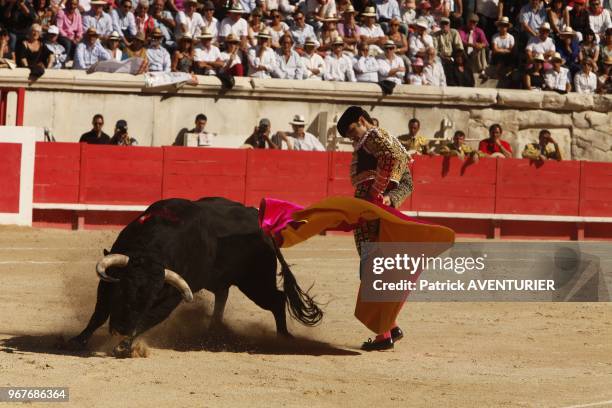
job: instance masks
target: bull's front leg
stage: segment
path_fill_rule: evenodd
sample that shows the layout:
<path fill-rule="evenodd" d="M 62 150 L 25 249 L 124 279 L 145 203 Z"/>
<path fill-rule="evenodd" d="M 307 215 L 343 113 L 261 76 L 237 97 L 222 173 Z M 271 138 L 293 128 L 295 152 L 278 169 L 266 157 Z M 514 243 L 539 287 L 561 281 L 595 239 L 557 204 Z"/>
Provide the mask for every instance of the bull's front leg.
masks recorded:
<path fill-rule="evenodd" d="M 112 302 L 113 283 L 109 283 L 101 281 L 100 280 L 97 291 L 97 299 L 94 311 L 86 328 L 78 335 L 69 340 L 65 347 L 72 350 L 81 350 L 85 349 L 88 342 L 91 337 L 96 330 L 105 323 L 109 316 Z"/>

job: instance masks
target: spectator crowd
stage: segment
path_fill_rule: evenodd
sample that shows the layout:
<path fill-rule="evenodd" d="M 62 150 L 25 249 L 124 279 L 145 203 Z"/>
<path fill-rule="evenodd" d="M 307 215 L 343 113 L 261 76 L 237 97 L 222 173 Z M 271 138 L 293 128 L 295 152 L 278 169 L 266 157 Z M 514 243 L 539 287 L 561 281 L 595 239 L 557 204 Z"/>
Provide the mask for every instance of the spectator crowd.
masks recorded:
<path fill-rule="evenodd" d="M 611 0 L 353 0 L 206 0 L 0 0 L 1 17 L 0 40 L 3 61 L 12 60 L 19 66 L 29 67 L 33 75 L 40 76 L 47 69 L 89 69 L 100 60 L 122 62 L 135 57 L 142 61 L 138 72 L 184 72 L 205 75 L 379 83 L 385 93 L 391 93 L 394 86 L 404 83 L 423 86 L 472 86 L 493 76 L 500 87 L 587 93 L 611 93 L 612 39 Z"/>

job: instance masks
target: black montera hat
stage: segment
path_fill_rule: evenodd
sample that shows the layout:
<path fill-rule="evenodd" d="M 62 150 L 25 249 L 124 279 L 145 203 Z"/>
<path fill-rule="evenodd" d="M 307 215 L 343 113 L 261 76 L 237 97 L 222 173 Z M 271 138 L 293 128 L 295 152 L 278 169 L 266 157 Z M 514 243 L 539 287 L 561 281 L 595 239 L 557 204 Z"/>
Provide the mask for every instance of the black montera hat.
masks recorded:
<path fill-rule="evenodd" d="M 342 137 L 346 137 L 346 133 L 350 125 L 358 121 L 358 119 L 366 113 L 361 107 L 355 106 L 351 106 L 347 108 L 338 121 L 337 125 L 337 129 L 339 133 Z"/>

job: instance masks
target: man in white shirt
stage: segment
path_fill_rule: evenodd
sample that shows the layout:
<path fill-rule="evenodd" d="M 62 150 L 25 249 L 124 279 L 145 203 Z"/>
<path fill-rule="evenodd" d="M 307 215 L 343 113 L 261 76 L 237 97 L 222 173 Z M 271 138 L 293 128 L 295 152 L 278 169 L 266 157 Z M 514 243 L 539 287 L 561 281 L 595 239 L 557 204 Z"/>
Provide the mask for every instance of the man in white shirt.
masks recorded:
<path fill-rule="evenodd" d="M 325 64 L 323 58 L 316 52 L 317 44 L 314 39 L 311 37 L 305 40 L 304 45 L 304 53 L 302 56 L 302 60 L 305 69 L 304 74 L 304 79 L 321 80 L 323 79 L 323 75 L 325 71 Z"/>
<path fill-rule="evenodd" d="M 446 86 L 446 79 L 444 71 L 441 63 L 437 57 L 435 48 L 428 48 L 428 58 L 427 63 L 423 71 L 425 79 L 427 85 L 433 86 L 444 87 Z"/>
<path fill-rule="evenodd" d="M 45 45 L 49 51 L 53 54 L 53 64 L 48 68 L 55 69 L 59 69 L 64 68 L 65 63 L 67 58 L 66 50 L 62 45 L 58 43 L 59 31 L 58 27 L 54 25 L 49 26 L 47 33 L 47 40 L 45 41 Z"/>
<path fill-rule="evenodd" d="M 151 44 L 147 50 L 148 68 L 150 72 L 170 72 L 171 68 L 171 60 L 170 55 L 166 49 L 161 46 L 163 35 L 159 28 L 155 28 L 151 34 Z"/>
<path fill-rule="evenodd" d="M 395 52 L 396 47 L 394 42 L 392 40 L 388 40 L 384 45 L 385 53 L 384 57 L 379 58 L 379 70 L 378 72 L 380 81 L 390 81 L 398 85 L 402 84 L 406 71 L 406 69 L 403 60 Z"/>
<path fill-rule="evenodd" d="M 595 34 L 598 42 L 605 38 L 605 33 L 608 28 L 612 28 L 612 23 L 610 13 L 607 9 L 601 7 L 601 0 L 591 0 L 589 10 L 589 23 L 591 28 Z"/>
<path fill-rule="evenodd" d="M 550 60 L 553 66 L 554 67 L 545 73 L 544 78 L 547 89 L 560 92 L 571 92 L 571 78 L 569 69 L 561 66 L 566 62 L 560 55 L 559 53 L 554 53 Z"/>
<path fill-rule="evenodd" d="M 184 11 L 179 11 L 176 16 L 176 21 L 175 38 L 181 38 L 183 34 L 188 33 L 194 38 L 199 37 L 204 26 L 204 22 L 202 16 L 196 10 L 197 0 L 185 0 L 184 5 Z"/>
<path fill-rule="evenodd" d="M 365 18 L 365 24 L 360 27 L 360 34 L 361 42 L 364 42 L 369 45 L 376 45 L 380 47 L 384 46 L 385 39 L 385 35 L 380 25 L 376 24 L 376 11 L 374 7 L 366 7 L 364 12 L 362 13 L 362 17 Z"/>
<path fill-rule="evenodd" d="M 332 51 L 330 55 L 325 58 L 325 68 L 324 79 L 328 81 L 356 82 L 356 78 L 352 66 L 352 62 L 350 58 L 343 54 L 344 40 L 340 37 L 336 37 L 332 44 Z"/>
<path fill-rule="evenodd" d="M 545 8 L 541 1 L 542 0 L 530 0 L 529 3 L 522 7 L 518 16 L 522 30 L 531 37 L 537 37 L 541 26 L 549 19 Z"/>
<path fill-rule="evenodd" d="M 74 69 L 86 70 L 99 61 L 105 61 L 111 59 L 110 53 L 103 47 L 98 39 L 98 36 L 95 28 L 89 28 L 86 33 L 85 40 L 78 44 L 75 53 L 73 70 Z"/>
<path fill-rule="evenodd" d="M 427 33 L 428 27 L 427 21 L 419 17 L 413 26 L 414 32 L 411 33 L 409 37 L 409 52 L 411 57 L 414 58 L 418 53 L 424 56 L 428 49 L 434 47 L 433 37 Z"/>
<path fill-rule="evenodd" d="M 583 61 L 582 66 L 583 66 L 582 70 L 575 75 L 574 80 L 574 87 L 576 92 L 580 93 L 591 94 L 595 93 L 597 89 L 598 83 L 597 75 L 593 71 L 594 67 L 596 67 L 592 59 L 588 58 Z"/>
<path fill-rule="evenodd" d="M 302 80 L 304 76 L 305 70 L 302 60 L 298 53 L 293 48 L 293 40 L 290 34 L 286 33 L 279 40 L 281 48 L 278 53 L 277 64 L 278 68 L 276 74 L 277 77 L 281 79 L 295 79 Z"/>
<path fill-rule="evenodd" d="M 203 28 L 205 28 L 212 34 L 213 38 L 213 44 L 218 45 L 219 25 L 218 19 L 214 17 L 215 7 L 212 1 L 209 0 L 204 3 L 203 18 Z"/>
<path fill-rule="evenodd" d="M 550 26 L 548 22 L 541 24 L 539 31 L 539 35 L 536 37 L 532 37 L 530 38 L 526 47 L 526 52 L 530 62 L 536 54 L 544 54 L 545 59 L 549 59 L 556 51 L 555 45 L 553 41 L 549 36 L 550 30 Z"/>
<path fill-rule="evenodd" d="M 319 140 L 313 135 L 311 133 L 305 132 L 305 128 L 306 122 L 303 116 L 298 114 L 294 116 L 293 120 L 289 122 L 293 129 L 293 132 L 288 133 L 282 132 L 278 132 L 278 137 L 281 139 L 282 147 L 288 150 L 309 151 L 325 151 L 325 148 Z"/>
<path fill-rule="evenodd" d="M 249 77 L 260 78 L 271 78 L 273 74 L 276 74 L 277 70 L 277 54 L 270 46 L 271 35 L 265 30 L 258 33 L 258 44 L 256 47 L 252 47 L 248 52 L 249 72 Z"/>
<path fill-rule="evenodd" d="M 219 28 L 219 41 L 223 42 L 228 34 L 232 33 L 241 40 L 241 49 L 245 51 L 247 47 L 248 27 L 248 23 L 241 16 L 244 12 L 240 3 L 235 3 L 228 11 L 227 15 L 221 22 Z"/>
<path fill-rule="evenodd" d="M 394 17 L 401 21 L 401 15 L 399 5 L 397 0 L 375 0 L 376 11 L 377 15 L 377 19 L 381 26 L 384 32 L 388 32 L 389 23 Z"/>
<path fill-rule="evenodd" d="M 330 15 L 337 15 L 336 3 L 335 0 L 305 0 L 305 5 L 304 9 L 306 17 L 307 22 L 318 30 L 322 27 L 325 16 Z"/>
<path fill-rule="evenodd" d="M 305 23 L 305 17 L 304 13 L 300 11 L 296 11 L 293 16 L 293 20 L 294 24 L 290 30 L 290 32 L 296 44 L 296 47 L 300 48 L 304 45 L 307 38 L 316 38 L 315 32 L 312 26 Z"/>
<path fill-rule="evenodd" d="M 221 68 L 224 65 L 219 48 L 212 44 L 212 34 L 205 29 L 199 37 L 200 43 L 195 49 L 194 58 L 194 64 L 196 67 L 196 73 L 204 75 L 215 75 L 217 69 Z"/>
<path fill-rule="evenodd" d="M 358 82 L 368 82 L 377 83 L 378 81 L 379 61 L 374 57 L 369 55 L 369 46 L 364 43 L 359 43 L 358 50 L 358 55 L 353 58 L 353 68 Z"/>
<path fill-rule="evenodd" d="M 137 33 L 137 29 L 134 15 L 132 11 L 132 2 L 129 0 L 122 0 L 120 8 L 113 9 L 111 12 L 111 17 L 113 24 L 113 30 L 118 32 L 121 37 L 129 44 L 129 42 Z"/>
<path fill-rule="evenodd" d="M 95 28 L 100 37 L 103 42 L 109 37 L 113 30 L 113 21 L 109 14 L 103 11 L 103 7 L 107 4 L 105 0 L 93 0 L 91 3 L 92 9 L 83 18 L 83 28 L 86 30 L 91 27 Z"/>

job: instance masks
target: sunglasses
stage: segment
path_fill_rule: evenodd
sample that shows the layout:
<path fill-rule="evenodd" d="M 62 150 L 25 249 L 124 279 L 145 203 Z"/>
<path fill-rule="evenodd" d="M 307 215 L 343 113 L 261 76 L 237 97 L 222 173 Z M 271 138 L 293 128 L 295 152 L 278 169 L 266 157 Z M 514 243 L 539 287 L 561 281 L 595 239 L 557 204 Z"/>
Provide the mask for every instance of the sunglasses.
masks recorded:
<path fill-rule="evenodd" d="M 277 18 L 281 18 L 281 15 L 276 14 L 276 15 L 271 16 L 276 19 Z"/>

